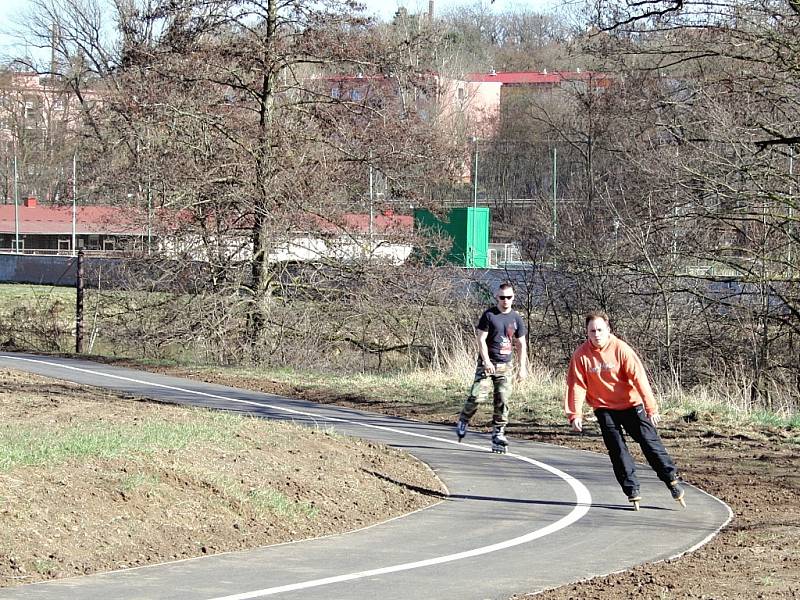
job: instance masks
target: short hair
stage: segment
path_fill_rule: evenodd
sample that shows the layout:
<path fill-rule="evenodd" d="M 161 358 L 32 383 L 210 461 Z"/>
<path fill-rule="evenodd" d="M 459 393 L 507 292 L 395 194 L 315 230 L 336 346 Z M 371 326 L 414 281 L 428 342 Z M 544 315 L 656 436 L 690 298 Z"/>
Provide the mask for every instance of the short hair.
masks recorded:
<path fill-rule="evenodd" d="M 610 321 L 609 317 L 605 311 L 599 310 L 595 310 L 588 312 L 585 316 L 585 329 L 591 321 L 595 319 L 600 319 L 605 320 L 606 324 L 610 325 Z"/>
<path fill-rule="evenodd" d="M 513 284 L 509 281 L 503 281 L 498 287 L 498 291 L 504 290 L 505 289 L 512 288 L 513 290 Z"/>

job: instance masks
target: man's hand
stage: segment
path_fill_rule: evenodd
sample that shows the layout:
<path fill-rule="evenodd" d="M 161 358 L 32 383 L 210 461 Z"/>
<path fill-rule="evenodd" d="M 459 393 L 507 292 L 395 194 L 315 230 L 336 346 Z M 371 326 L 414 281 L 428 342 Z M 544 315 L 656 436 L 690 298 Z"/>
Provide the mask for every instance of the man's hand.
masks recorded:
<path fill-rule="evenodd" d="M 575 418 L 570 423 L 573 431 L 578 433 L 582 432 L 583 427 L 582 426 L 582 418 Z"/>
<path fill-rule="evenodd" d="M 490 361 L 484 361 L 484 368 L 485 372 L 491 375 L 495 374 L 496 370 L 496 368 L 494 364 Z"/>
<path fill-rule="evenodd" d="M 660 415 L 659 413 L 655 413 L 649 416 L 651 422 L 654 427 L 657 427 L 661 419 Z"/>

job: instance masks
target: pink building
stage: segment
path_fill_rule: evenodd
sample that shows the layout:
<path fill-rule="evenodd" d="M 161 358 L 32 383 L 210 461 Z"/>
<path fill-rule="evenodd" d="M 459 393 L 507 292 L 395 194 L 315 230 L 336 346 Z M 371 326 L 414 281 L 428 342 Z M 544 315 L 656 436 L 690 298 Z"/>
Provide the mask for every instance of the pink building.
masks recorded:
<path fill-rule="evenodd" d="M 464 143 L 464 157 L 460 180 L 467 182 L 472 180 L 475 146 L 478 141 L 492 139 L 500 129 L 504 109 L 511 98 L 529 94 L 548 94 L 568 86 L 599 89 L 608 87 L 611 79 L 603 73 L 575 70 L 577 71 L 508 72 L 468 73 L 463 80 L 441 78 L 440 93 L 441 111 L 447 125 Z"/>
<path fill-rule="evenodd" d="M 499 116 L 502 82 L 496 81 L 479 81 L 451 79 L 439 77 L 439 93 L 440 113 L 445 123 L 454 128 L 456 134 L 466 139 L 485 136 L 496 128 Z"/>
<path fill-rule="evenodd" d="M 496 132 L 501 116 L 501 108 L 510 97 L 521 94 L 545 94 L 571 86 L 585 88 L 602 89 L 610 86 L 611 78 L 606 74 L 590 71 L 557 71 L 549 72 L 545 70 L 541 72 L 508 72 L 470 73 L 466 75 L 464 85 L 466 95 L 469 99 L 470 120 L 474 125 L 473 135 L 477 137 L 490 137 Z"/>
<path fill-rule="evenodd" d="M 2 196 L 7 199 L 13 198 L 14 192 L 13 184 L 15 172 L 18 180 L 18 194 L 22 197 L 33 194 L 46 199 L 53 199 L 65 196 L 73 151 L 71 139 L 82 121 L 85 110 L 90 108 L 99 98 L 99 94 L 91 90 L 82 90 L 82 103 L 74 92 L 62 79 L 42 76 L 32 72 L 7 71 L 0 71 L 0 183 Z"/>
<path fill-rule="evenodd" d="M 5 141 L 22 138 L 26 132 L 35 131 L 45 135 L 61 128 L 73 130 L 77 127 L 82 112 L 77 96 L 59 80 L 29 72 L 4 71 L 0 73 L 0 140 Z M 99 96 L 93 91 L 84 90 L 84 100 L 95 102 Z"/>

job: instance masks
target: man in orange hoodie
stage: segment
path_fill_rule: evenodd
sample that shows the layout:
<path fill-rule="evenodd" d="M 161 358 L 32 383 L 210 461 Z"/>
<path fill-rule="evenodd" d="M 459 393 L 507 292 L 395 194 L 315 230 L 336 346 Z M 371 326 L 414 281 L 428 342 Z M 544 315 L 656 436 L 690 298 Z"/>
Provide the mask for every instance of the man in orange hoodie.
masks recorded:
<path fill-rule="evenodd" d="M 624 436 L 624 432 L 639 444 L 649 464 L 668 488 L 673 498 L 685 507 L 684 491 L 678 479 L 677 470 L 655 429 L 660 419 L 656 402 L 641 360 L 629 345 L 611 333 L 607 314 L 601 311 L 592 311 L 585 316 L 585 323 L 588 340 L 578 347 L 572 356 L 567 373 L 567 390 L 565 400 L 565 411 L 574 431 L 581 432 L 583 428 L 582 410 L 584 402 L 594 410 L 618 483 L 637 511 L 641 497 L 634 461 L 628 449 Z"/>

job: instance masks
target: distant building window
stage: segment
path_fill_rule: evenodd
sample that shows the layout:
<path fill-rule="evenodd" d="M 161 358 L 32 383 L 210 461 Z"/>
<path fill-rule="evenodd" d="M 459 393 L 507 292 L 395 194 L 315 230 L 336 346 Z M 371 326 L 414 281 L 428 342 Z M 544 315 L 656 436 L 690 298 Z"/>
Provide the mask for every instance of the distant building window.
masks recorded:
<path fill-rule="evenodd" d="M 364 93 L 363 91 L 358 89 L 354 89 L 351 93 L 351 99 L 354 101 L 361 101 L 364 97 Z"/>
<path fill-rule="evenodd" d="M 466 89 L 463 87 L 459 87 L 457 90 L 457 97 L 459 101 L 464 101 L 466 98 Z"/>
<path fill-rule="evenodd" d="M 331 93 L 332 98 L 336 98 L 337 99 L 341 97 L 341 91 L 338 85 L 332 88 Z"/>

